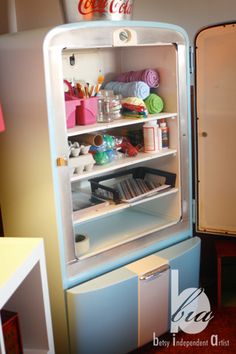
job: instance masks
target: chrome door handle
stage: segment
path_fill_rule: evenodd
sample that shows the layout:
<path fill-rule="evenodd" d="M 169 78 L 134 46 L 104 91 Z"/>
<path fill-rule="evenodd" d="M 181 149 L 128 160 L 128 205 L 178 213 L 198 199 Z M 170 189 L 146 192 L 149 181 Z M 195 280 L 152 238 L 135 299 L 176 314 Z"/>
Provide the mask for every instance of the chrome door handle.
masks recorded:
<path fill-rule="evenodd" d="M 166 264 L 164 265 L 163 265 L 148 272 L 144 274 L 139 277 L 140 280 L 151 280 L 155 278 L 159 277 L 166 271 L 171 267 L 167 264 Z"/>

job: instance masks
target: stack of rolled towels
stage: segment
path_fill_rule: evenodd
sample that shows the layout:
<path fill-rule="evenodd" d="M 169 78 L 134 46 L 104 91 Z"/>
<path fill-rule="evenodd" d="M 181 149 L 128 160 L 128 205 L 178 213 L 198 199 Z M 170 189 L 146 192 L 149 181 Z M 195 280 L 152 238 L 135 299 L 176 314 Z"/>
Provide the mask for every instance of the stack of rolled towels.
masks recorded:
<path fill-rule="evenodd" d="M 140 81 L 144 82 L 151 88 L 156 88 L 160 85 L 159 84 L 160 79 L 159 74 L 156 70 L 150 69 L 143 69 L 145 70 L 135 71 L 131 71 L 119 74 L 116 78 L 116 81 L 120 82 L 124 82 L 126 83 L 136 81 Z"/>
<path fill-rule="evenodd" d="M 160 79 L 158 71 L 151 69 L 145 69 L 138 71 L 131 71 L 119 74 L 116 78 L 116 81 L 111 81 L 104 86 L 105 90 L 112 90 L 116 94 L 122 95 L 123 98 L 132 97 L 132 98 L 136 97 L 140 99 L 144 100 L 148 113 L 152 114 L 159 113 L 164 109 L 164 103 L 161 97 L 154 93 L 151 93 L 150 89 L 157 88 L 160 82 Z"/>
<path fill-rule="evenodd" d="M 122 115 L 125 116 L 129 117 L 146 118 L 148 112 L 145 104 L 143 100 L 139 98 L 135 97 L 129 97 L 122 100 Z"/>
<path fill-rule="evenodd" d="M 126 83 L 124 83 L 116 81 L 111 81 L 105 85 L 105 90 L 113 90 L 114 94 L 119 94 L 126 98 L 127 97 L 137 97 L 143 99 L 147 98 L 149 96 L 150 92 L 150 87 L 145 83 L 141 81 L 137 81 Z"/>
<path fill-rule="evenodd" d="M 164 103 L 161 97 L 153 93 L 151 93 L 144 101 L 145 104 L 147 109 L 150 114 L 154 114 L 162 112 L 162 111 L 164 107 Z"/>

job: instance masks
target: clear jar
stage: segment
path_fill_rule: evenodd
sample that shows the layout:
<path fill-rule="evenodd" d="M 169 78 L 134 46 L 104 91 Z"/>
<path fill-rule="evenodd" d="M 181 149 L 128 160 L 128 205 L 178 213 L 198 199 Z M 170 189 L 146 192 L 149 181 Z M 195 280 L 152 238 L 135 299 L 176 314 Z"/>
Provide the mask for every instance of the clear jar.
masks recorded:
<path fill-rule="evenodd" d="M 111 113 L 114 120 L 117 119 L 119 119 L 121 116 L 121 107 L 122 109 L 121 102 L 121 95 L 115 95 L 112 97 L 111 106 Z"/>
<path fill-rule="evenodd" d="M 113 91 L 107 91 L 103 90 L 100 94 L 100 96 L 98 100 L 98 109 L 97 122 L 106 123 L 104 122 L 109 122 L 113 121 L 112 103 L 113 97 Z"/>
<path fill-rule="evenodd" d="M 98 111 L 97 118 L 97 122 L 102 122 L 100 123 L 104 122 L 104 114 L 103 110 L 104 102 L 104 98 L 100 97 L 98 100 Z"/>

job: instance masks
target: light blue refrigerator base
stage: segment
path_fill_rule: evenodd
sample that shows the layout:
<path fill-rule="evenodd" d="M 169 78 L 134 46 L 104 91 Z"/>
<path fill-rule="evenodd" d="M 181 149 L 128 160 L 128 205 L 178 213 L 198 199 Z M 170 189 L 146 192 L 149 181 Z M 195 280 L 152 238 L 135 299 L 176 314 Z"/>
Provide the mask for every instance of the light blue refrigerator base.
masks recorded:
<path fill-rule="evenodd" d="M 166 259 L 167 259 L 171 269 L 175 269 L 179 270 L 179 291 L 181 292 L 185 289 L 193 287 L 197 288 L 199 285 L 200 261 L 200 250 L 201 242 L 198 237 L 194 237 L 189 239 L 178 244 L 160 251 L 155 254 Z"/>
<path fill-rule="evenodd" d="M 138 306 L 138 278 L 131 272 L 125 268 L 121 268 L 67 291 L 69 326 L 72 353 L 91 354 L 120 354 L 129 352 L 137 347 L 138 335 L 138 314 L 137 310 Z"/>
<path fill-rule="evenodd" d="M 125 354 L 138 347 L 138 322 L 139 294 L 138 283 L 139 279 L 138 275 L 129 270 L 125 266 L 97 278 L 67 290 L 67 299 L 68 315 L 71 349 L 72 354 Z M 199 287 L 200 247 L 200 238 L 194 237 L 156 253 L 152 256 L 159 258 L 163 258 L 164 262 L 170 265 L 170 269 L 178 269 L 180 282 L 179 285 L 180 292 L 189 287 Z M 169 287 L 169 310 L 166 315 L 170 321 L 170 282 Z M 142 260 L 148 260 L 149 256 Z M 153 305 L 158 306 L 158 303 Z"/>

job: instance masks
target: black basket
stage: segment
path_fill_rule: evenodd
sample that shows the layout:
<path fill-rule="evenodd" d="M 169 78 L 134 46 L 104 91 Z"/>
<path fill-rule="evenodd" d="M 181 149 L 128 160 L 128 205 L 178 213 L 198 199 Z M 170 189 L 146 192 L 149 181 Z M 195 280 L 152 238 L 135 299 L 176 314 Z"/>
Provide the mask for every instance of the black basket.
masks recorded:
<path fill-rule="evenodd" d="M 116 203 L 125 202 L 133 202 L 143 198 L 145 198 L 158 193 L 163 192 L 167 189 L 175 187 L 176 174 L 168 172 L 147 167 L 138 167 L 96 178 L 90 179 L 91 189 L 93 195 L 98 196 L 104 199 L 110 199 Z"/>

